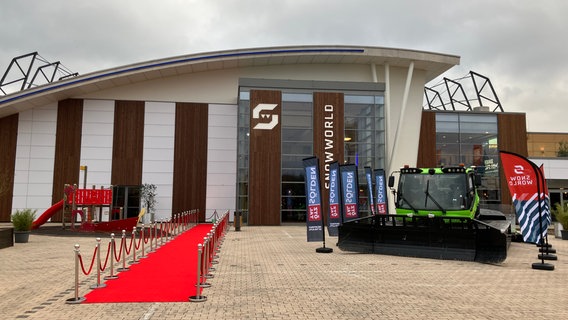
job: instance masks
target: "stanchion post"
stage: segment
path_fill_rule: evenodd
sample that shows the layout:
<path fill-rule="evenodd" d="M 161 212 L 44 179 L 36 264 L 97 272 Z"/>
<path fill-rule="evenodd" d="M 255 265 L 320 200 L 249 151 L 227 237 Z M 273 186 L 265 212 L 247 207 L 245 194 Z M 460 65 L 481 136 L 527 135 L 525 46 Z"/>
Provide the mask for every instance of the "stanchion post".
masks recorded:
<path fill-rule="evenodd" d="M 111 252 L 110 254 L 111 258 L 110 265 L 110 273 L 109 275 L 104 277 L 105 280 L 110 280 L 119 278 L 118 277 L 118 276 L 114 274 L 114 262 L 115 256 L 114 256 L 116 248 L 115 238 L 115 234 L 113 233 L 111 233 L 111 244 L 110 248 Z"/>
<path fill-rule="evenodd" d="M 211 253 L 212 259 L 211 263 L 214 264 L 218 264 L 218 263 L 217 259 L 219 258 L 216 251 L 217 249 L 217 244 L 216 231 L 214 228 L 211 232 L 212 242 L 212 248 Z"/>
<path fill-rule="evenodd" d="M 207 297 L 201 294 L 202 288 L 201 282 L 202 254 L 203 248 L 202 244 L 198 244 L 198 249 L 197 270 L 197 276 L 196 291 L 196 295 L 192 296 L 189 297 L 189 301 L 192 302 L 203 302 L 207 300 Z"/>
<path fill-rule="evenodd" d="M 136 227 L 133 227 L 131 238 L 132 244 L 133 245 L 131 249 L 132 249 L 133 253 L 133 260 L 128 263 L 131 264 L 137 264 L 140 262 L 137 260 L 136 251 Z"/>
<path fill-rule="evenodd" d="M 214 278 L 214 275 L 209 272 L 211 271 L 210 264 L 210 233 L 208 233 L 206 238 L 205 236 L 204 238 L 205 262 L 204 264 L 205 268 L 204 273 L 204 277 L 208 279 L 210 278 Z"/>
<path fill-rule="evenodd" d="M 140 259 L 148 257 L 145 254 L 145 225 L 143 224 L 141 224 L 141 244 L 142 248 L 141 252 Z"/>
<path fill-rule="evenodd" d="M 122 230 L 122 239 L 121 244 L 122 242 L 122 249 L 121 247 L 122 253 L 122 267 L 117 269 L 118 272 L 128 271 L 130 268 L 126 266 L 126 239 L 125 241 L 126 235 L 126 231 L 124 230 Z"/>
<path fill-rule="evenodd" d="M 167 243 L 169 241 L 170 231 L 170 225 L 171 217 L 170 219 L 165 221 L 165 234 L 166 232 L 165 236 L 166 236 L 165 242 Z"/>
<path fill-rule="evenodd" d="M 164 245 L 163 244 L 163 231 L 164 233 L 163 228 L 164 230 L 163 226 L 164 222 L 162 219 L 160 222 L 160 246 Z"/>
<path fill-rule="evenodd" d="M 153 245 L 154 235 L 154 226 L 155 222 L 151 222 L 150 224 L 149 231 L 150 241 L 149 239 L 150 245 L 149 253 L 155 252 L 154 251 Z"/>
<path fill-rule="evenodd" d="M 74 245 L 75 259 L 75 286 L 74 297 L 66 300 L 67 305 L 68 304 L 78 304 L 86 300 L 84 297 L 79 297 L 79 263 L 80 247 L 79 243 Z"/>
<path fill-rule="evenodd" d="M 97 236 L 96 240 L 97 244 L 96 245 L 96 251 L 97 249 L 96 256 L 97 278 L 97 283 L 93 285 L 90 286 L 91 289 L 95 289 L 99 288 L 106 287 L 106 284 L 102 283 L 101 282 L 101 277 L 100 262 L 101 264 L 100 256 L 100 252 L 101 248 L 100 244 L 101 242 L 101 238 Z"/>

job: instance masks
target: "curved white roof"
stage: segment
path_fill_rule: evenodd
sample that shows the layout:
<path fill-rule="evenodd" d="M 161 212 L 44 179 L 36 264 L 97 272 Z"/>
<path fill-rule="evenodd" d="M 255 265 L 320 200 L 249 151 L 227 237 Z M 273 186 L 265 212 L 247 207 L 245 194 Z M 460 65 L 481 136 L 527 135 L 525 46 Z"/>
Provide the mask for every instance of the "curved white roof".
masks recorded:
<path fill-rule="evenodd" d="M 226 69 L 276 65 L 313 64 L 350 64 L 383 65 L 387 63 L 391 66 L 408 67 L 410 63 L 414 61 L 414 68 L 424 70 L 428 81 L 436 77 L 455 65 L 459 64 L 459 56 L 412 50 L 389 48 L 354 46 L 296 46 L 257 48 L 200 53 L 148 61 L 95 72 L 35 87 L 0 97 L 0 118 L 31 108 L 44 105 L 69 98 L 76 97 L 118 86 L 133 84 L 139 82 L 185 74 Z"/>

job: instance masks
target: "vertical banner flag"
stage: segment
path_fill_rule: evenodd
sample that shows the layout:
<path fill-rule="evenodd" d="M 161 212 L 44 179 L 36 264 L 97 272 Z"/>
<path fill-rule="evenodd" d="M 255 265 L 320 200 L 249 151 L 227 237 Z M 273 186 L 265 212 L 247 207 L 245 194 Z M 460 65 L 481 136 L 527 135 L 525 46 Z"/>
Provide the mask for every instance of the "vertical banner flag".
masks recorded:
<path fill-rule="evenodd" d="M 543 200 L 541 197 L 541 193 L 544 188 L 540 170 L 534 163 L 520 155 L 504 151 L 500 151 L 500 155 L 504 173 L 506 178 L 522 233 L 524 241 L 530 243 L 538 243 L 545 232 L 546 218 L 543 212 Z"/>
<path fill-rule="evenodd" d="M 330 236 L 338 236 L 338 226 L 340 225 L 341 221 L 340 185 L 339 172 L 339 165 L 337 161 L 335 161 L 330 164 L 329 171 L 329 205 L 328 228 L 328 232 Z"/>
<path fill-rule="evenodd" d="M 323 237 L 322 208 L 320 183 L 319 172 L 319 163 L 317 157 L 310 157 L 303 160 L 305 172 L 306 207 L 307 209 L 306 215 L 307 233 L 307 242 L 323 241 Z"/>
<path fill-rule="evenodd" d="M 372 169 L 369 167 L 365 167 L 365 176 L 367 184 L 368 194 L 368 201 L 370 210 L 372 215 L 375 215 L 375 206 L 373 196 L 373 190 L 372 173 Z"/>
<path fill-rule="evenodd" d="M 376 214 L 388 214 L 388 205 L 386 188 L 385 175 L 384 169 L 375 169 L 374 172 L 375 179 L 376 197 Z"/>
<path fill-rule="evenodd" d="M 342 217 L 342 221 L 345 222 L 355 219 L 359 217 L 358 206 L 358 184 L 357 167 L 352 164 L 347 164 L 343 165 L 340 165 L 340 171 L 342 195 L 343 210 L 342 211 L 343 215 Z"/>

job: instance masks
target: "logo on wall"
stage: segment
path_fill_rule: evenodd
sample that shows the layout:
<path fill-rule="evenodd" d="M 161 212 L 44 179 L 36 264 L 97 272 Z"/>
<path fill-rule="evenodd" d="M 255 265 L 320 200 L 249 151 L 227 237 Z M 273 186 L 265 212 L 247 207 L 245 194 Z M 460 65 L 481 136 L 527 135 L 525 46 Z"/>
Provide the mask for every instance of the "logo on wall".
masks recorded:
<path fill-rule="evenodd" d="M 252 118 L 261 120 L 263 121 L 256 124 L 253 129 L 268 130 L 272 130 L 278 123 L 278 115 L 269 113 L 260 113 L 263 111 L 273 111 L 279 104 L 268 104 L 260 103 L 253 109 L 253 113 Z"/>

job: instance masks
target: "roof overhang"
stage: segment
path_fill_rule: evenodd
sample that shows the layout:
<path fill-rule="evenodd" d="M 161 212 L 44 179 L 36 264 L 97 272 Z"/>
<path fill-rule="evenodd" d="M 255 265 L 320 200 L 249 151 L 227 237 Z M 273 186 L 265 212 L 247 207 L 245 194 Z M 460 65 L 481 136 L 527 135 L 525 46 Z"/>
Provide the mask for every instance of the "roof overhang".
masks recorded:
<path fill-rule="evenodd" d="M 412 61 L 415 69 L 425 70 L 426 81 L 430 81 L 452 67 L 459 64 L 460 56 L 412 50 L 390 48 L 351 46 L 295 46 L 291 47 L 275 47 L 220 51 L 179 56 L 143 62 L 95 72 L 46 84 L 0 97 L 0 118 L 31 108 L 44 105 L 73 97 L 78 97 L 105 89 L 184 74 L 217 70 L 261 66 L 304 64 L 354 64 L 381 65 L 388 64 L 392 67 L 408 67 Z"/>

